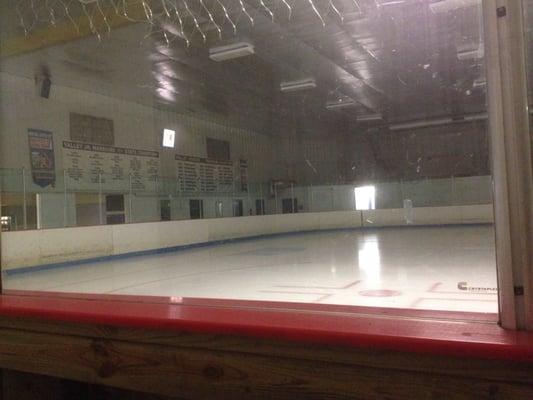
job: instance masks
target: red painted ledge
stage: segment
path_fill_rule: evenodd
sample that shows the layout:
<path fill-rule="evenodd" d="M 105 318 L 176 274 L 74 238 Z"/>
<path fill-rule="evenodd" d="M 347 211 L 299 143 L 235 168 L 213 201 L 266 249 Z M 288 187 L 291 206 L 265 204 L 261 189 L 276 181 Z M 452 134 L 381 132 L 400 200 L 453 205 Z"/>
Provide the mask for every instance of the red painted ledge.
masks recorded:
<path fill-rule="evenodd" d="M 207 299 L 68 294 L 42 292 L 6 291 L 0 298 L 0 315 L 32 318 L 79 323 L 112 325 L 136 328 L 215 334 L 222 334 L 318 343 L 453 356 L 533 362 L 533 333 L 507 331 L 500 328 L 495 314 L 388 309 L 334 305 Z"/>

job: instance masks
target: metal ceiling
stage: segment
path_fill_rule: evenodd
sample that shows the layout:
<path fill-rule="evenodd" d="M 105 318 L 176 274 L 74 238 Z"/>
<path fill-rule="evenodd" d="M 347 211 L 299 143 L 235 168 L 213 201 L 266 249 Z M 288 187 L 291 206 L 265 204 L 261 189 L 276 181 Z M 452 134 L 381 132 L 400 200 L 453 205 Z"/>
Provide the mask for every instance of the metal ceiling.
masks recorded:
<path fill-rule="evenodd" d="M 434 0 L 236 0 L 190 0 L 174 2 L 181 18 L 181 27 L 161 9 L 161 0 L 153 0 L 151 11 L 155 16 L 151 24 L 134 22 L 102 32 L 100 42 L 93 36 L 44 47 L 30 53 L 1 58 L 0 68 L 7 72 L 31 76 L 38 65 L 47 64 L 55 82 L 143 103 L 158 104 L 188 112 L 204 112 L 235 124 L 265 132 L 284 129 L 310 131 L 340 126 L 356 128 L 357 115 L 382 114 L 385 121 L 392 122 L 447 116 L 458 116 L 485 111 L 485 86 L 479 2 L 468 0 L 442 0 L 440 9 L 434 10 Z M 253 43 L 256 52 L 253 56 L 217 63 L 208 59 L 209 47 L 243 40 Z M 20 23 L 20 3 L 28 0 L 8 0 L 12 7 L 4 7 L 2 39 L 24 34 Z M 315 90 L 288 94 L 279 93 L 280 81 L 313 76 L 319 85 Z M 327 111 L 325 103 L 341 98 L 354 100 L 356 107 Z M 83 18 L 84 14 L 79 8 L 71 7 L 69 19 Z M 46 21 L 34 25 L 34 29 L 46 27 Z"/>

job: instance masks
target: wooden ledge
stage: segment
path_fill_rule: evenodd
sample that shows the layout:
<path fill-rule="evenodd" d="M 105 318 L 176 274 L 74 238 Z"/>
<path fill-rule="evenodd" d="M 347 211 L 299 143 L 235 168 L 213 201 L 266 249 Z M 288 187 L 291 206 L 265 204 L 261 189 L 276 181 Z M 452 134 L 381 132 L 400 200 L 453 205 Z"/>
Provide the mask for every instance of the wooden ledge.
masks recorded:
<path fill-rule="evenodd" d="M 308 305 L 267 305 L 267 309 L 258 308 L 262 303 L 183 299 L 181 305 L 155 301 L 133 302 L 134 298 L 115 300 L 96 298 L 73 299 L 69 295 L 42 297 L 12 295 L 2 296 L 0 310 L 0 367 L 15 370 L 104 385 L 164 396 L 194 399 L 226 398 L 231 399 L 385 399 L 494 399 L 533 398 L 533 363 L 530 358 L 529 334 L 502 331 L 494 321 L 480 321 L 481 315 L 465 315 L 462 321 L 452 321 L 450 313 L 440 313 L 441 319 L 424 319 L 409 310 L 382 310 L 378 315 L 370 316 L 367 309 L 359 308 L 360 314 L 349 313 L 345 307 L 325 306 L 314 310 Z"/>

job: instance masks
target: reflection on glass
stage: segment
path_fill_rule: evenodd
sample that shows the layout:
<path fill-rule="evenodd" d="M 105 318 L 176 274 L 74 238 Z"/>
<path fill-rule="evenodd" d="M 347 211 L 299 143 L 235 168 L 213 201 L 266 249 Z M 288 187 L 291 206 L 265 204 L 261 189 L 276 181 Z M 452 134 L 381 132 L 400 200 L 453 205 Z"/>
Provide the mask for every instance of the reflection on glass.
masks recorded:
<path fill-rule="evenodd" d="M 490 284 L 494 274 L 491 243 L 492 201 L 487 134 L 485 59 L 480 1 L 417 0 L 395 1 L 283 1 L 277 6 L 261 1 L 124 1 L 117 10 L 115 1 L 49 1 L 5 0 L 6 6 L 0 8 L 0 176 L 4 288 L 184 297 L 226 297 L 246 299 L 321 302 L 311 294 L 322 290 L 329 300 L 356 305 L 365 304 L 358 291 L 337 298 L 337 291 L 352 290 L 359 278 L 344 271 L 359 271 L 363 284 L 384 283 L 383 260 L 425 256 L 429 265 L 435 265 L 435 254 L 447 253 L 448 262 L 434 267 L 450 293 L 459 281 L 479 286 L 474 280 L 483 275 Z M 432 274 L 403 270 L 386 278 L 388 288 L 397 289 L 393 276 L 425 276 L 421 286 L 434 284 Z M 166 253 L 142 263 L 134 256 L 121 261 L 108 257 L 144 251 Z M 496 302 L 486 301 L 460 303 L 464 309 L 496 310 Z M 36 275 L 33 268 L 65 262 L 69 265 Z M 413 303 L 408 297 L 382 306 L 409 306 Z M 405 239 L 421 248 L 407 254 Z M 479 250 L 473 260 L 467 250 L 472 242 Z M 480 266 L 473 273 L 457 266 L 465 264 Z M 362 241 L 355 261 L 352 243 Z M 324 258 L 336 261 L 324 270 Z M 305 284 L 322 280 L 316 289 Z M 81 267 L 75 262 L 94 259 Z"/>
<path fill-rule="evenodd" d="M 360 272 L 365 283 L 370 286 L 375 285 L 379 285 L 381 281 L 381 263 L 379 245 L 377 237 L 374 234 L 369 236 L 365 236 L 364 241 L 360 246 L 358 253 L 358 263 Z"/>

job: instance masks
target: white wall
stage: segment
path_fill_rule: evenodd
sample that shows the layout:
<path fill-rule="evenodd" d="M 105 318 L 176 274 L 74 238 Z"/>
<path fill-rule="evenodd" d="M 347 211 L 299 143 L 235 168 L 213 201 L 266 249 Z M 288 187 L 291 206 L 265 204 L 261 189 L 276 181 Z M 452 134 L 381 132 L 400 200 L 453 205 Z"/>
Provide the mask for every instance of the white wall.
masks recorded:
<path fill-rule="evenodd" d="M 159 151 L 161 156 L 161 176 L 172 177 L 176 175 L 175 153 L 206 157 L 205 137 L 211 137 L 230 141 L 232 160 L 246 159 L 248 163 L 248 182 L 267 182 L 272 179 L 293 179 L 298 185 L 307 182 L 314 186 L 294 187 L 294 194 L 302 211 L 353 211 L 353 185 L 318 185 L 314 182 L 326 182 L 338 176 L 337 159 L 340 153 L 335 138 L 319 136 L 307 137 L 276 132 L 267 135 L 223 125 L 218 122 L 203 120 L 111 97 L 54 84 L 49 100 L 38 97 L 33 80 L 0 72 L 0 84 L 3 100 L 0 104 L 0 168 L 26 168 L 28 179 L 28 191 L 38 191 L 51 196 L 43 198 L 40 209 L 44 228 L 63 226 L 64 218 L 59 201 L 47 201 L 63 191 L 60 171 L 63 167 L 62 141 L 69 139 L 69 112 L 75 112 L 108 118 L 114 121 L 115 145 Z M 487 204 L 491 202 L 491 178 L 486 176 L 399 183 L 395 182 L 376 184 L 376 207 L 388 209 L 402 207 L 403 199 L 410 198 L 415 207 L 442 206 L 468 204 Z M 55 188 L 39 188 L 31 184 L 27 134 L 28 127 L 47 130 L 53 132 L 58 180 Z M 139 193 L 131 198 L 133 215 L 128 221 L 141 222 L 159 220 L 160 196 L 147 197 Z M 94 220 L 98 204 L 73 205 L 68 197 L 67 224 L 87 224 Z M 209 218 L 215 217 L 214 202 L 218 199 L 224 202 L 224 216 L 233 216 L 231 193 L 220 197 L 205 195 L 194 197 L 204 199 L 204 217 Z M 290 188 L 278 192 L 277 201 L 267 193 L 263 193 L 267 213 L 282 212 L 281 199 L 291 197 Z M 189 215 L 188 199 L 171 198 L 172 219 L 187 219 Z M 162 149 L 160 133 L 164 127 L 177 130 L 176 149 Z M 248 215 L 250 207 L 255 212 L 255 199 L 262 197 L 257 193 L 242 197 L 244 214 Z M 17 191 L 21 191 L 22 184 L 13 179 L 4 179 Z M 76 208 L 79 214 L 77 220 L 73 212 Z M 127 198 L 125 211 L 129 211 Z"/>
<path fill-rule="evenodd" d="M 307 137 L 296 134 L 282 136 L 280 140 L 277 144 L 277 150 L 274 154 L 275 160 L 275 164 L 281 168 L 281 171 L 275 171 L 273 178 L 280 179 L 291 180 L 297 182 L 304 182 L 308 184 L 317 184 L 327 182 L 334 182 L 338 176 L 338 161 L 339 155 L 343 152 L 338 150 L 336 139 L 331 136 L 331 132 L 324 131 L 327 135 Z"/>
<path fill-rule="evenodd" d="M 210 219 L 126 224 L 11 232 L 2 232 L 2 264 L 4 271 L 20 267 L 84 259 L 101 256 L 106 256 L 227 239 L 279 233 L 342 228 L 356 228 L 361 226 L 361 220 L 367 226 L 373 227 L 406 225 L 404 211 L 400 209 L 371 210 L 361 215 L 360 212 L 346 211 L 257 216 L 233 218 L 216 218 Z M 492 205 L 481 206 L 414 208 L 414 225 L 488 223 L 493 222 Z"/>
<path fill-rule="evenodd" d="M 93 93 L 86 92 L 71 88 L 54 85 L 49 99 L 42 98 L 37 95 L 33 80 L 4 73 L 0 73 L 0 84 L 3 100 L 0 106 L 0 140 L 2 168 L 18 168 L 25 167 L 30 172 L 27 131 L 30 128 L 46 130 L 53 132 L 55 153 L 56 173 L 63 168 L 62 140 L 69 140 L 69 113 L 74 112 L 114 119 L 115 146 L 140 148 L 152 150 L 158 148 L 159 144 L 157 137 L 153 134 L 154 126 L 153 109 L 137 104 Z M 31 185 L 29 189 L 39 189 Z"/>
<path fill-rule="evenodd" d="M 41 98 L 37 93 L 35 83 L 31 79 L 0 72 L 0 84 L 3 100 L 0 104 L 0 168 L 25 168 L 27 172 L 27 188 L 29 192 L 52 193 L 63 193 L 62 172 L 64 166 L 62 141 L 70 139 L 69 113 L 74 112 L 112 119 L 114 123 L 115 146 L 160 151 L 161 177 L 176 177 L 176 154 L 206 157 L 205 138 L 210 137 L 229 141 L 232 160 L 246 159 L 248 163 L 248 181 L 252 184 L 256 182 L 266 183 L 273 179 L 294 179 L 301 181 L 311 178 L 321 180 L 336 175 L 336 146 L 334 142 L 319 137 L 286 139 L 282 132 L 273 132 L 269 135 L 236 128 L 212 121 L 199 119 L 192 116 L 158 109 L 120 99 L 55 84 L 49 99 Z M 40 188 L 31 182 L 27 132 L 29 128 L 47 130 L 53 133 L 57 180 L 56 187 Z M 134 210 L 134 221 L 159 220 L 159 200 L 156 196 L 151 200 L 134 197 L 132 201 Z M 57 214 L 56 205 L 43 201 L 41 211 L 49 221 L 42 226 L 49 227 L 63 226 L 63 213 Z M 161 133 L 164 128 L 176 129 L 176 149 L 161 148 Z M 75 203 L 72 208 L 84 213 L 78 220 L 88 224 L 93 218 L 96 205 L 84 205 L 78 208 Z M 247 215 L 250 208 L 255 208 L 254 199 L 245 199 L 244 211 Z M 205 216 L 214 216 L 214 206 L 204 204 Z M 21 191 L 22 183 L 14 179 L 13 190 Z M 232 205 L 224 206 L 225 215 L 232 216 Z M 179 215 L 188 216 L 181 207 Z M 275 204 L 272 204 L 271 212 L 275 211 Z M 204 202 L 211 202 L 211 198 L 207 197 Z M 95 183 L 94 192 L 99 190 Z"/>
<path fill-rule="evenodd" d="M 160 197 L 152 197 L 136 195 L 131 196 L 131 211 L 133 215 L 129 215 L 130 196 L 126 195 L 124 198 L 124 204 L 126 217 L 126 221 L 138 223 L 143 222 L 151 222 L 160 220 Z"/>
<path fill-rule="evenodd" d="M 112 119 L 114 123 L 115 146 L 160 151 L 162 176 L 175 176 L 176 163 L 174 159 L 175 153 L 202 157 L 206 157 L 205 137 L 211 137 L 230 141 L 232 160 L 247 159 L 249 167 L 248 174 L 251 181 L 266 181 L 271 178 L 270 171 L 276 166 L 272 162 L 273 145 L 277 139 L 272 136 L 235 128 L 173 112 L 165 111 L 116 98 L 63 86 L 54 85 L 49 99 L 44 99 L 37 95 L 33 80 L 1 72 L 0 79 L 3 100 L 0 106 L 0 123 L 1 159 L 3 168 L 25 168 L 30 171 L 27 132 L 29 128 L 48 130 L 53 133 L 57 171 L 63 168 L 62 141 L 70 138 L 69 113 L 74 112 Z M 176 149 L 163 149 L 161 145 L 161 133 L 164 128 L 176 129 Z"/>
<path fill-rule="evenodd" d="M 492 205 L 468 205 L 464 206 L 426 207 L 413 208 L 412 219 L 412 225 L 438 225 L 461 224 L 493 223 L 494 219 Z M 406 226 L 406 213 L 404 209 L 383 209 L 381 210 L 373 210 L 363 211 L 363 224 L 368 227 L 402 226 Z"/>
<path fill-rule="evenodd" d="M 407 182 L 392 182 L 376 183 L 376 209 L 391 209 L 403 207 L 403 199 L 410 199 L 415 207 L 436 207 L 487 204 L 492 204 L 492 180 L 490 176 L 475 176 L 469 177 L 437 179 Z M 278 206 L 281 211 L 281 198 L 290 198 L 292 192 L 298 200 L 298 204 L 303 205 L 303 210 L 312 212 L 329 211 L 347 211 L 355 209 L 354 192 L 355 184 L 351 185 L 324 185 L 289 188 L 282 189 L 278 195 Z"/>
<path fill-rule="evenodd" d="M 67 226 L 77 226 L 76 216 L 75 199 L 74 193 L 65 195 L 61 193 L 42 193 L 37 195 L 36 199 L 37 217 L 37 229 L 45 229 L 62 227 Z"/>

